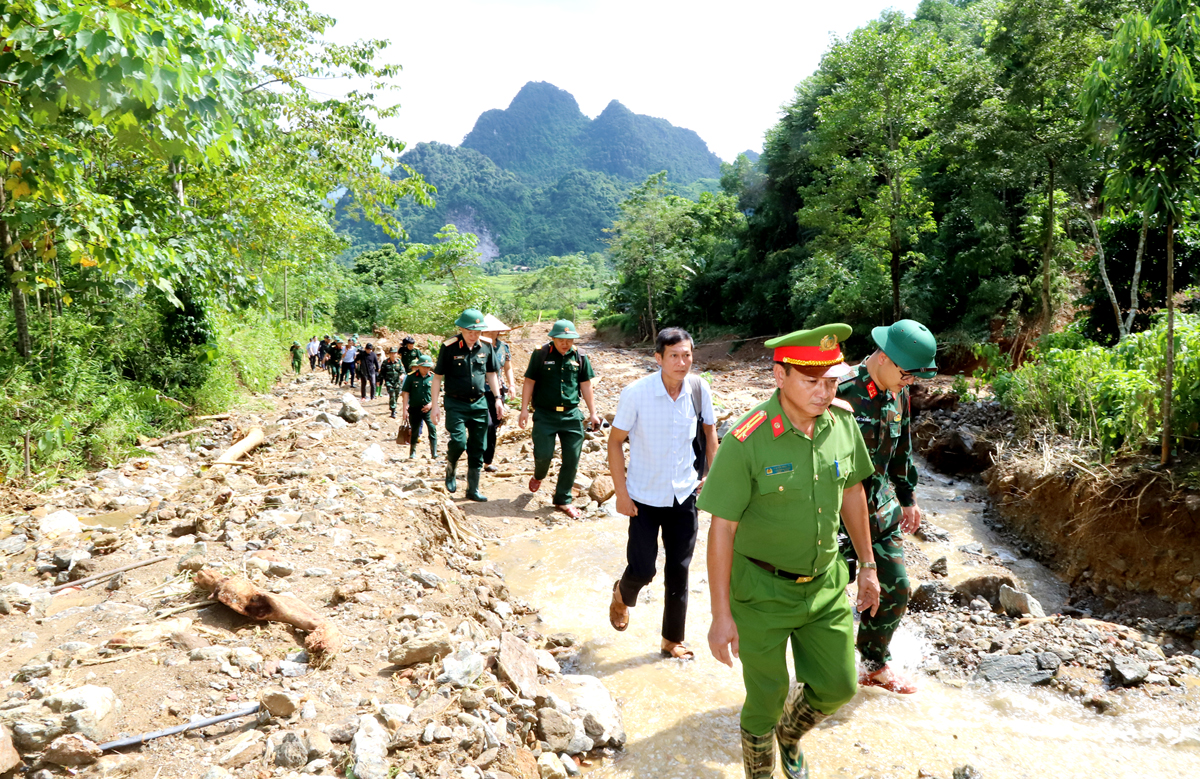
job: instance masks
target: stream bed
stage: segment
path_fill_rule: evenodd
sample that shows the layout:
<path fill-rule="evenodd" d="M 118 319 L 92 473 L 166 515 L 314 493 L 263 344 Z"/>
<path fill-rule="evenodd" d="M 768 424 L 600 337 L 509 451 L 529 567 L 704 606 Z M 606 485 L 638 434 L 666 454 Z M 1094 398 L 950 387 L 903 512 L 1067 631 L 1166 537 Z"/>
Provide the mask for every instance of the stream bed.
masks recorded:
<path fill-rule="evenodd" d="M 933 650 L 912 618 L 907 616 L 893 644 L 894 661 L 917 679 L 921 691 L 906 697 L 868 688 L 804 739 L 813 777 L 913 778 L 921 771 L 948 779 L 956 768 L 971 764 L 984 779 L 1200 777 L 1200 690 L 1160 698 L 1131 693 L 1118 714 L 1099 714 L 1054 689 L 955 681 L 944 683 L 921 669 Z M 543 632 L 570 631 L 581 645 L 578 672 L 599 676 L 622 704 L 628 741 L 624 752 L 587 774 L 593 778 L 732 779 L 742 776 L 738 717 L 744 694 L 740 671 L 720 664 L 708 652 L 709 600 L 705 561 L 708 514 L 701 514 L 700 537 L 692 563 L 687 644 L 697 653 L 694 662 L 662 659 L 659 651 L 662 598 L 661 574 L 644 592 L 625 632 L 617 633 L 608 624 L 607 611 L 611 588 L 623 569 L 627 519 L 620 516 L 541 530 L 515 537 L 489 554 L 502 570 L 513 593 L 539 609 Z M 980 572 L 976 543 L 1005 562 L 1013 577 L 1053 614 L 1064 604 L 1068 587 L 1043 565 L 1021 557 L 983 523 L 986 495 L 981 488 L 924 470 L 917 496 L 928 520 L 950 533 L 950 543 L 918 543 L 930 558 L 948 557 L 951 584 Z"/>

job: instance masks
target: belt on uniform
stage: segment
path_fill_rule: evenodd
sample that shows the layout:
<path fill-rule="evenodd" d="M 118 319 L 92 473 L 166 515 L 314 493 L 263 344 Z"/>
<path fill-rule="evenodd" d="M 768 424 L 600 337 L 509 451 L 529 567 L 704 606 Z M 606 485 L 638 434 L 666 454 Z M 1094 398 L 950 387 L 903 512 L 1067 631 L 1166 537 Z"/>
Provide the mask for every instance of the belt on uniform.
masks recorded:
<path fill-rule="evenodd" d="M 569 410 L 564 406 L 558 406 L 550 407 L 552 406 L 541 407 L 535 406 L 534 409 L 535 411 L 539 410 L 547 412 L 553 411 L 556 412 L 563 412 Z"/>
<path fill-rule="evenodd" d="M 801 575 L 779 569 L 763 561 L 753 558 L 746 557 L 746 559 L 763 569 L 780 577 L 786 579 L 799 583 L 808 583 L 821 576 L 824 572 L 811 576 Z"/>
<path fill-rule="evenodd" d="M 473 403 L 483 397 L 482 394 L 472 397 L 453 395 L 448 394 L 448 397 L 464 402 Z"/>

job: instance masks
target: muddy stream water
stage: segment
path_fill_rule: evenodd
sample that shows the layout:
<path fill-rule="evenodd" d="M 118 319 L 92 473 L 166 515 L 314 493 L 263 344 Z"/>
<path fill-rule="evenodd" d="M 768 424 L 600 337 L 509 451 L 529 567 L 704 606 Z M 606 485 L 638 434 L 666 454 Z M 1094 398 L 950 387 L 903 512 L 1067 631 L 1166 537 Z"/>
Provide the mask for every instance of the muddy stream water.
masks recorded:
<path fill-rule="evenodd" d="M 926 672 L 933 650 L 913 617 L 906 617 L 893 645 L 896 661 L 919 681 L 920 693 L 906 697 L 868 688 L 804 740 L 813 777 L 916 777 L 921 769 L 948 779 L 956 768 L 970 764 L 986 779 L 1013 778 L 1178 777 L 1200 779 L 1200 699 L 1193 690 L 1185 699 L 1132 696 L 1118 716 L 1097 714 L 1069 696 L 1048 689 L 969 682 L 943 683 Z M 624 753 L 589 774 L 592 778 L 733 779 L 742 775 L 737 721 L 744 692 L 739 665 L 732 670 L 713 659 L 705 642 L 710 620 L 705 558 L 708 515 L 702 514 L 699 540 L 691 568 L 688 642 L 697 654 L 691 663 L 659 658 L 662 593 L 661 575 L 644 591 L 627 631 L 617 634 L 607 623 L 607 604 L 613 583 L 624 567 L 625 517 L 533 531 L 513 538 L 489 554 L 504 570 L 510 590 L 539 609 L 546 631 L 571 631 L 582 645 L 578 671 L 599 676 L 622 703 L 628 740 Z M 976 556 L 959 548 L 979 543 L 1006 562 L 1016 578 L 1052 613 L 1062 607 L 1068 588 L 1046 568 L 1015 553 L 982 522 L 986 496 L 981 488 L 924 471 L 917 495 L 928 519 L 950 533 L 950 543 L 921 543 L 930 559 L 947 555 L 953 583 L 979 572 Z"/>

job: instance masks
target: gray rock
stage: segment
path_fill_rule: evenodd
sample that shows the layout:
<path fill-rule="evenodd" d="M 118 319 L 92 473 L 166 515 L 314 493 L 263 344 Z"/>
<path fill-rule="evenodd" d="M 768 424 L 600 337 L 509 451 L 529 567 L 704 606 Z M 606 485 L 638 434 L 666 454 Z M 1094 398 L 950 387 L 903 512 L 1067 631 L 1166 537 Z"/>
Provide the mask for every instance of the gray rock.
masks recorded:
<path fill-rule="evenodd" d="M 1145 681 L 1150 671 L 1149 666 L 1132 658 L 1120 655 L 1116 655 L 1110 659 L 1110 668 L 1113 684 L 1124 687 L 1131 687 L 1139 685 Z"/>
<path fill-rule="evenodd" d="M 1045 617 L 1045 612 L 1040 603 L 1033 596 L 1002 583 L 998 591 L 1000 606 L 1010 616 L 1018 617 L 1029 615 L 1038 618 Z"/>
<path fill-rule="evenodd" d="M 44 717 L 39 719 L 17 721 L 12 724 L 12 741 L 21 752 L 39 752 L 55 739 L 66 732 L 66 726 L 61 718 Z"/>
<path fill-rule="evenodd" d="M 204 567 L 207 555 L 207 544 L 204 542 L 198 542 L 191 547 L 177 562 L 177 570 L 182 571 L 198 571 Z"/>
<path fill-rule="evenodd" d="M 569 754 L 561 754 L 559 757 L 563 767 L 565 770 L 568 776 L 577 776 L 581 775 L 581 770 Z"/>
<path fill-rule="evenodd" d="M 14 555 L 24 551 L 28 543 L 28 537 L 23 534 L 14 534 L 4 539 L 0 540 L 0 554 L 5 555 Z"/>
<path fill-rule="evenodd" d="M 610 746 L 616 748 L 624 746 L 626 738 L 621 714 L 616 702 L 602 682 L 594 676 L 582 675 L 564 675 L 565 692 L 570 705 L 581 713 L 585 732 L 595 743 L 595 747 Z"/>
<path fill-rule="evenodd" d="M 923 541 L 934 543 L 948 543 L 950 539 L 949 532 L 923 519 L 921 524 L 915 532 L 915 535 Z"/>
<path fill-rule="evenodd" d="M 355 761 L 353 770 L 356 779 L 389 779 L 389 769 L 387 761 L 387 752 L 390 736 L 381 722 L 373 715 L 362 715 L 359 720 L 359 727 L 352 741 L 352 751 Z"/>
<path fill-rule="evenodd" d="M 538 678 L 538 666 L 536 654 L 523 640 L 510 633 L 502 633 L 500 643 L 500 650 L 497 663 L 500 676 L 515 684 L 522 698 L 535 699 L 541 692 L 542 688 Z"/>
<path fill-rule="evenodd" d="M 388 656 L 389 662 L 400 667 L 404 667 L 430 661 L 437 657 L 448 657 L 452 651 L 451 639 L 448 631 L 442 630 L 416 635 L 410 638 L 404 643 L 390 649 Z"/>
<path fill-rule="evenodd" d="M 367 417 L 367 413 L 361 404 L 358 398 L 348 392 L 341 397 L 342 405 L 337 415 L 347 422 L 353 424 L 363 420 Z"/>
<path fill-rule="evenodd" d="M 948 557 L 942 556 L 931 563 L 930 568 L 930 573 L 937 575 L 944 576 L 948 575 Z"/>
<path fill-rule="evenodd" d="M 111 689 L 92 685 L 84 685 L 47 698 L 45 703 L 53 711 L 67 714 L 65 724 L 69 731 L 82 734 L 95 741 L 101 741 L 107 737 L 110 726 L 115 719 L 114 714 L 120 707 L 120 701 Z"/>
<path fill-rule="evenodd" d="M 1040 667 L 1037 658 L 1031 655 L 988 654 L 982 657 L 974 678 L 992 682 L 1001 682 L 1031 685 L 1041 685 L 1049 683 L 1055 677 L 1055 670 L 1048 670 Z"/>
<path fill-rule="evenodd" d="M 1062 664 L 1062 658 L 1054 652 L 1041 652 L 1036 655 L 1036 661 L 1039 669 L 1056 672 Z"/>
<path fill-rule="evenodd" d="M 953 779 L 983 779 L 983 774 L 978 770 L 968 764 L 954 769 L 953 774 Z"/>
<path fill-rule="evenodd" d="M 70 570 L 78 563 L 84 560 L 91 559 L 91 555 L 87 550 L 75 548 L 77 549 L 62 550 L 56 551 L 53 556 L 54 565 L 60 570 Z"/>
<path fill-rule="evenodd" d="M 212 766 L 201 777 L 201 779 L 233 779 L 233 774 L 225 768 L 218 766 Z"/>
<path fill-rule="evenodd" d="M 305 569 L 304 574 L 305 577 L 323 577 L 331 575 L 332 571 L 328 568 L 316 567 Z"/>
<path fill-rule="evenodd" d="M 970 603 L 974 598 L 980 597 L 991 603 L 993 607 L 999 606 L 999 594 L 1001 585 L 1006 585 L 1014 589 L 1016 588 L 1015 581 L 1008 576 L 989 574 L 971 578 L 957 584 L 955 588 L 963 603 Z"/>
<path fill-rule="evenodd" d="M 336 743 L 350 743 L 357 732 L 359 725 L 359 720 L 355 718 L 351 718 L 328 729 L 327 734 L 331 742 Z"/>
<path fill-rule="evenodd" d="M 483 655 L 473 651 L 464 645 L 443 660 L 443 673 L 436 680 L 437 684 L 449 683 L 458 688 L 466 687 L 475 681 L 484 671 L 486 660 Z"/>
<path fill-rule="evenodd" d="M 385 704 L 380 707 L 380 715 L 389 729 L 394 732 L 398 730 L 400 726 L 408 722 L 414 711 L 413 707 L 402 704 Z"/>
<path fill-rule="evenodd" d="M 424 587 L 432 589 L 436 588 L 442 582 L 441 578 L 431 572 L 422 569 L 410 574 L 411 578 L 419 583 Z"/>
<path fill-rule="evenodd" d="M 306 730 L 304 739 L 308 749 L 308 759 L 311 761 L 327 757 L 333 750 L 333 743 L 329 736 L 317 730 Z"/>
<path fill-rule="evenodd" d="M 537 731 L 539 739 L 547 743 L 551 751 L 556 753 L 567 751 L 570 746 L 575 730 L 572 720 L 564 714 L 556 709 L 548 707 L 537 710 Z"/>
<path fill-rule="evenodd" d="M 49 746 L 43 756 L 44 761 L 57 765 L 75 767 L 89 765 L 97 761 L 103 754 L 94 742 L 78 734 L 68 734 L 56 738 Z"/>
<path fill-rule="evenodd" d="M 285 732 L 272 737 L 275 742 L 271 757 L 274 764 L 286 768 L 299 768 L 308 763 L 308 745 L 294 732 Z"/>
<path fill-rule="evenodd" d="M 339 416 L 333 415 L 327 412 L 323 411 L 314 416 L 314 421 L 325 423 L 335 429 L 340 429 L 348 427 L 348 423 Z"/>
<path fill-rule="evenodd" d="M 19 683 L 24 683 L 35 679 L 49 676 L 53 670 L 53 664 L 46 662 L 38 661 L 27 663 L 20 668 L 13 677 L 13 681 Z"/>

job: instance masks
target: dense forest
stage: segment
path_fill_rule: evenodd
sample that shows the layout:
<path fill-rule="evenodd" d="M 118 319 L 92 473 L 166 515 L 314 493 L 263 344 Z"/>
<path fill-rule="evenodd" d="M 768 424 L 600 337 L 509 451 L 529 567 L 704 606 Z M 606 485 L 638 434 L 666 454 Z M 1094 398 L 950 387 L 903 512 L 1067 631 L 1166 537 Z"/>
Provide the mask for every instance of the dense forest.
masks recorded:
<path fill-rule="evenodd" d="M 484 260 L 500 258 L 508 265 L 542 265 L 546 257 L 603 250 L 606 230 L 618 215 L 618 204 L 633 186 L 652 174 L 666 169 L 673 191 L 695 197 L 700 191 L 716 189 L 721 162 L 694 131 L 676 127 L 662 119 L 636 114 L 614 99 L 596 119 L 586 117 L 571 94 L 545 82 L 529 82 L 517 93 L 508 108 L 485 111 L 458 148 L 438 143 L 420 143 L 400 157 L 402 163 L 436 188 L 436 207 L 432 210 L 410 201 L 397 212 L 413 240 L 428 242 L 447 223 L 477 235 Z M 389 242 L 382 230 L 361 216 L 353 191 L 345 193 L 338 204 L 338 229 L 360 248 Z M 409 175 L 404 167 L 392 172 L 397 179 Z"/>

